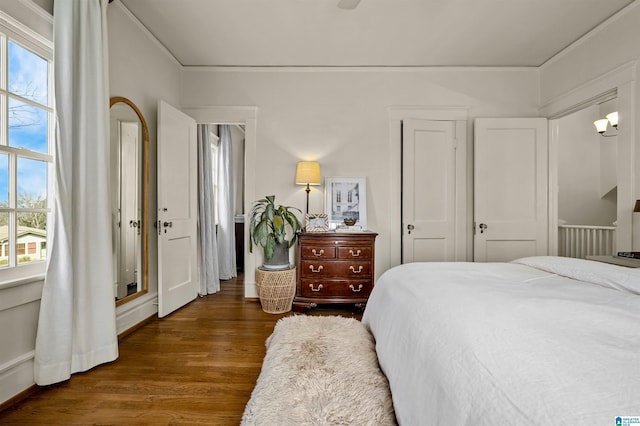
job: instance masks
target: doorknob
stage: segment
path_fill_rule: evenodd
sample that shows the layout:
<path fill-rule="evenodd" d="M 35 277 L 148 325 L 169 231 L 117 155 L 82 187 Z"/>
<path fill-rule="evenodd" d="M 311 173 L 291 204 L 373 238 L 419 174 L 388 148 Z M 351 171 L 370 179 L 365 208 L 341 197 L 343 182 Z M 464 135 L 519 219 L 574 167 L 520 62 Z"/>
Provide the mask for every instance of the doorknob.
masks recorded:
<path fill-rule="evenodd" d="M 411 231 L 415 229 L 415 226 L 411 224 L 408 224 L 407 226 L 408 234 L 411 234 Z"/>
<path fill-rule="evenodd" d="M 167 233 L 167 229 L 165 228 L 171 228 L 172 226 L 172 222 L 168 222 L 166 221 L 162 223 L 163 229 L 164 227 L 164 231 L 165 235 Z"/>
<path fill-rule="evenodd" d="M 479 225 L 481 235 L 488 227 L 486 224 L 482 223 L 480 224 Z"/>

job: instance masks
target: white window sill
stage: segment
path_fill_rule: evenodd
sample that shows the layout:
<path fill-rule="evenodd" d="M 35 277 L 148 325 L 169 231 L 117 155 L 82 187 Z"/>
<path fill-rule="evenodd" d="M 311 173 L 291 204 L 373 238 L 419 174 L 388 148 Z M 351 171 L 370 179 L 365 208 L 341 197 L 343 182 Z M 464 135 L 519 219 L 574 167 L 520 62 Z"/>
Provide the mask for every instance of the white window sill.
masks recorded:
<path fill-rule="evenodd" d="M 4 270 L 0 270 L 0 290 L 34 282 L 44 280 L 45 276 L 45 270 L 46 266 L 45 262 L 40 262 L 33 264 L 20 266 Z"/>

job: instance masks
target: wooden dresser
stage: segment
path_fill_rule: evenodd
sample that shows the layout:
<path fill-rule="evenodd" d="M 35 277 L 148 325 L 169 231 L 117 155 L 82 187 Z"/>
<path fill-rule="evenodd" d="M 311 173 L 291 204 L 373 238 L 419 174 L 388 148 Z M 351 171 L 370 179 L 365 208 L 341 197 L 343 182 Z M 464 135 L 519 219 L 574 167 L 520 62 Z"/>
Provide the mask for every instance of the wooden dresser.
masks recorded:
<path fill-rule="evenodd" d="M 303 232 L 298 234 L 297 251 L 297 276 L 296 293 L 293 303 L 293 311 L 300 312 L 307 308 L 312 308 L 319 304 L 350 304 L 365 305 L 374 286 L 374 254 L 376 233 L 370 232 L 344 233 L 332 232 Z"/>

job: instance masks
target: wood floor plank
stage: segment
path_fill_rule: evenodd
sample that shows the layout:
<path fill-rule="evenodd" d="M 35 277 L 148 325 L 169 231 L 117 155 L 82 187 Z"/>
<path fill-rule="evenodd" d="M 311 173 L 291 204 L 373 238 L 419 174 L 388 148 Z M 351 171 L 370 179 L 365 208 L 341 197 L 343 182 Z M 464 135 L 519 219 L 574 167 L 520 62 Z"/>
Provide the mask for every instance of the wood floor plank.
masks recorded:
<path fill-rule="evenodd" d="M 257 379 L 266 350 L 264 341 L 272 332 L 277 320 L 293 313 L 275 315 L 263 313 L 258 300 L 245 300 L 243 276 L 222 283 L 222 289 L 219 293 L 199 298 L 183 308 L 162 319 L 155 318 L 140 328 L 122 338 L 119 344 L 119 358 L 114 362 L 94 368 L 88 372 L 75 374 L 67 382 L 42 388 L 24 400 L 0 413 L 0 424 L 5 425 L 210 425 L 238 425 Z M 309 313 L 315 315 L 339 315 L 361 319 L 361 312 L 350 307 L 329 306 L 315 309 Z"/>

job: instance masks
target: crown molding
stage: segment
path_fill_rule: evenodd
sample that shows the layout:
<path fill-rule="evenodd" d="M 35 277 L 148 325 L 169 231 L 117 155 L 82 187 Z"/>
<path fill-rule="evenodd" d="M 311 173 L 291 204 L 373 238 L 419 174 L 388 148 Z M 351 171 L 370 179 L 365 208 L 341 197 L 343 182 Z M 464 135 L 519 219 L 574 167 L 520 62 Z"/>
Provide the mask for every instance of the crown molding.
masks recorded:
<path fill-rule="evenodd" d="M 480 72 L 510 71 L 517 72 L 528 72 L 537 70 L 538 66 L 426 66 L 183 66 L 183 71 L 198 72 L 217 72 L 221 73 L 230 72 L 257 72 L 255 73 L 286 72 L 298 73 L 307 72 L 311 73 L 318 72 L 333 72 L 337 73 L 360 72 L 369 72 L 374 73 L 387 72 L 392 73 L 403 72 L 407 73 L 416 72 L 463 72 L 467 71 Z"/>

